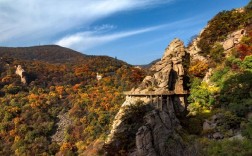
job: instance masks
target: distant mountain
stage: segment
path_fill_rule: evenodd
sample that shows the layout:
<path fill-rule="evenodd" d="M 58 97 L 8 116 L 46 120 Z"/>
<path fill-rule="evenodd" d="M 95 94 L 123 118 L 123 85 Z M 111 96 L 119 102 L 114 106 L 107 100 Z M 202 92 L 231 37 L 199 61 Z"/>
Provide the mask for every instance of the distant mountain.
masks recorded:
<path fill-rule="evenodd" d="M 22 47 L 14 47 L 16 48 L 10 47 L 0 47 L 0 56 L 3 57 L 9 57 L 16 58 L 24 60 L 38 60 L 52 63 L 56 63 L 73 62 L 79 61 L 88 57 L 91 57 L 86 55 L 70 49 L 68 48 L 63 47 L 55 45 L 46 45 L 44 46 Z"/>
<path fill-rule="evenodd" d="M 149 68 L 156 63 L 162 59 L 157 59 L 153 61 L 148 64 L 142 65 L 137 65 L 137 66 L 148 69 Z"/>

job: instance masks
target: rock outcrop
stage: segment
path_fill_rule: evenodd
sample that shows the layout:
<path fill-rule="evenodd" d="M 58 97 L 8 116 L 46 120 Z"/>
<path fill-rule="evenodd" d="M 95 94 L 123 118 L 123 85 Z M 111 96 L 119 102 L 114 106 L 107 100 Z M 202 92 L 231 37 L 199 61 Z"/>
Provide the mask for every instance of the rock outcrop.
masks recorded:
<path fill-rule="evenodd" d="M 21 81 L 23 84 L 27 84 L 27 74 L 24 69 L 23 69 L 21 65 L 18 65 L 16 69 L 16 72 L 15 73 L 20 76 L 21 80 Z"/>
<path fill-rule="evenodd" d="M 199 45 L 197 45 L 200 39 L 200 36 L 203 31 L 202 31 L 199 36 L 194 39 L 191 44 L 187 47 L 187 51 L 188 51 L 191 57 L 191 61 L 195 61 L 195 60 L 197 61 L 198 60 L 202 61 L 207 62 L 207 61 L 206 57 L 205 57 L 200 54 L 201 50 L 198 46 Z"/>
<path fill-rule="evenodd" d="M 151 67 L 151 69 L 154 73 L 154 75 L 145 77 L 139 87 L 126 93 L 127 97 L 121 108 L 116 116 L 112 126 L 112 128 L 105 145 L 109 154 L 114 155 L 117 150 L 123 149 L 122 140 L 120 140 L 118 136 L 125 134 L 130 131 L 128 123 L 124 119 L 127 113 L 124 109 L 128 106 L 135 105 L 138 101 L 142 101 L 144 105 L 150 105 L 153 109 L 144 115 L 142 124 L 135 133 L 135 146 L 128 155 L 137 156 L 167 156 L 171 155 L 176 156 L 183 156 L 184 154 L 185 146 L 182 139 L 177 131 L 181 128 L 177 115 L 186 110 L 187 103 L 186 100 L 188 92 L 187 83 L 188 79 L 186 76 L 186 60 L 189 60 L 188 54 L 185 49 L 183 42 L 178 39 L 174 39 L 166 49 L 162 59 Z"/>
<path fill-rule="evenodd" d="M 240 42 L 242 38 L 246 33 L 247 32 L 243 29 L 239 30 L 238 30 L 234 32 L 227 36 L 227 38 L 223 43 L 223 47 L 225 51 L 232 49 L 233 47 L 239 43 L 240 43 Z"/>
<path fill-rule="evenodd" d="M 216 140 L 226 138 L 233 139 L 240 136 L 241 134 L 240 125 L 240 121 L 239 121 L 234 118 L 231 120 L 233 120 L 232 123 L 228 123 L 227 120 L 230 120 L 231 117 L 226 115 L 222 113 L 217 113 L 209 118 L 208 120 L 207 118 L 203 124 L 203 133 L 205 136 L 206 137 L 210 139 L 214 139 Z"/>
<path fill-rule="evenodd" d="M 68 126 L 72 124 L 72 122 L 67 113 L 63 113 L 65 114 L 60 114 L 57 116 L 59 120 L 57 124 L 56 123 L 57 127 L 57 128 L 55 132 L 51 137 L 52 141 L 54 141 L 58 143 L 59 144 L 63 143 L 65 135 L 65 131 L 66 131 Z"/>

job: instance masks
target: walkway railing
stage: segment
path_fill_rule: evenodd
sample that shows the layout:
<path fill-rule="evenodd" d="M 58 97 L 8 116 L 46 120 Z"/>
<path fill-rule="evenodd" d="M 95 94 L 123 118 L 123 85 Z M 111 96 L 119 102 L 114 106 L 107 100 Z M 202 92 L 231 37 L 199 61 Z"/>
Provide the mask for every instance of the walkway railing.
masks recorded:
<path fill-rule="evenodd" d="M 172 91 L 165 91 L 157 92 L 151 91 L 143 93 L 139 92 L 136 92 L 128 91 L 123 93 L 128 96 L 160 96 L 165 95 L 163 96 L 168 95 L 166 96 L 171 95 L 185 95 L 189 94 L 189 91 L 176 92 Z"/>

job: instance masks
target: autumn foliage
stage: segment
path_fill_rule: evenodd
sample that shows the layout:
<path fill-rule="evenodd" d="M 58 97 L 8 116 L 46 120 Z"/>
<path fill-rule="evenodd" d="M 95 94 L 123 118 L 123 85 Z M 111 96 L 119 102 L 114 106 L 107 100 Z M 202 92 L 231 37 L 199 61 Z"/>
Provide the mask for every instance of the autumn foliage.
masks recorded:
<path fill-rule="evenodd" d="M 0 108 L 0 155 L 76 155 L 86 149 L 88 145 L 98 138 L 104 138 L 107 134 L 111 123 L 116 113 L 125 99 L 125 97 L 122 93 L 140 83 L 145 75 L 144 71 L 129 65 L 121 61 L 106 57 L 97 57 L 83 62 L 67 63 L 48 63 L 40 61 L 32 61 L 13 59 L 9 60 L 9 65 L 6 64 L 5 59 L 0 60 Z M 71 125 L 67 125 L 65 130 L 62 142 L 56 142 L 50 138 L 55 133 L 59 119 L 58 114 L 66 113 L 71 121 Z M 15 65 L 21 64 L 25 69 L 29 76 L 29 85 L 23 85 L 20 81 L 20 77 L 15 74 Z M 96 78 L 97 72 L 104 76 L 99 82 Z"/>
<path fill-rule="evenodd" d="M 195 60 L 194 63 L 191 64 L 189 68 L 189 74 L 190 74 L 196 77 L 203 77 L 207 71 L 208 69 L 208 64 L 206 62 L 198 60 Z"/>

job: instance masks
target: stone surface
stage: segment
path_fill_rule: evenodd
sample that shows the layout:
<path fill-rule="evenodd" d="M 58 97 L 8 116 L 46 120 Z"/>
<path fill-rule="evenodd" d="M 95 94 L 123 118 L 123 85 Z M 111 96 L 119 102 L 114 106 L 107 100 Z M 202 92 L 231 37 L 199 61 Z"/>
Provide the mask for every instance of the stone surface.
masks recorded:
<path fill-rule="evenodd" d="M 16 69 L 16 72 L 15 73 L 20 76 L 21 80 L 21 81 L 23 84 L 27 84 L 27 74 L 24 69 L 23 69 L 21 65 L 18 65 Z"/>
<path fill-rule="evenodd" d="M 184 67 L 184 61 L 189 58 L 189 54 L 187 53 L 183 42 L 178 39 L 174 39 L 166 49 L 164 54 L 161 60 L 153 65 L 150 69 L 154 72 L 153 76 L 146 76 L 139 87 L 132 89 L 126 98 L 126 100 L 121 107 L 115 118 L 109 135 L 105 143 L 105 148 L 110 149 L 111 152 L 120 149 L 121 143 L 117 136 L 128 132 L 130 125 L 124 121 L 124 116 L 127 116 L 124 108 L 131 105 L 135 105 L 138 101 L 142 101 L 146 105 L 153 105 L 154 110 L 144 116 L 144 121 L 136 133 L 136 147 L 127 155 L 138 156 L 170 156 L 168 155 L 180 156 L 184 155 L 184 147 L 182 138 L 178 134 L 176 130 L 181 127 L 176 115 L 176 112 L 185 112 L 187 104 L 186 96 L 180 94 L 186 91 L 186 73 L 187 71 Z M 144 95 L 149 93 L 158 94 L 165 91 L 172 91 L 176 93 L 172 96 L 156 97 L 145 96 Z M 130 95 L 140 95 L 144 96 L 132 96 Z M 108 153 L 111 155 L 115 155 L 115 153 Z"/>
<path fill-rule="evenodd" d="M 199 35 L 199 36 L 195 38 L 192 42 L 187 48 L 188 53 L 190 54 L 191 60 L 191 61 L 198 60 L 202 61 L 207 62 L 207 58 L 201 55 L 200 54 L 201 50 L 197 45 L 200 39 L 200 37 L 201 33 L 205 30 L 203 29 Z"/>
<path fill-rule="evenodd" d="M 175 129 L 179 126 L 177 121 L 170 117 L 169 112 L 163 111 L 155 111 L 155 110 L 145 116 L 146 123 L 144 126 L 140 127 L 136 135 L 137 156 L 165 156 L 169 155 L 176 156 L 183 156 L 184 154 L 184 147 L 182 139 L 175 131 Z"/>
<path fill-rule="evenodd" d="M 203 82 L 207 82 L 205 83 L 210 84 L 210 79 L 213 74 L 213 72 L 212 68 L 209 68 L 208 72 L 206 73 L 203 79 Z"/>
<path fill-rule="evenodd" d="M 54 141 L 60 144 L 63 143 L 65 135 L 65 131 L 67 130 L 67 126 L 68 128 L 72 123 L 72 122 L 67 113 L 63 113 L 65 114 L 60 114 L 57 116 L 59 120 L 56 125 L 57 125 L 57 128 L 55 132 L 51 137 L 52 141 Z"/>
<path fill-rule="evenodd" d="M 227 36 L 227 38 L 223 43 L 223 47 L 225 51 L 226 51 L 232 48 L 239 43 L 240 43 L 240 42 L 242 38 L 246 33 L 247 32 L 243 29 L 239 30 L 238 30 L 234 32 Z"/>
<path fill-rule="evenodd" d="M 216 124 L 214 124 L 211 122 L 207 120 L 203 123 L 203 130 L 206 131 L 214 129 L 216 126 Z"/>
<path fill-rule="evenodd" d="M 223 139 L 225 137 L 219 132 L 217 132 L 213 134 L 213 138 L 216 139 Z"/>
<path fill-rule="evenodd" d="M 220 113 L 218 114 L 216 114 L 212 116 L 209 120 L 205 120 L 205 122 L 203 124 L 203 130 L 206 131 L 215 129 L 220 120 L 222 116 L 222 114 Z"/>
<path fill-rule="evenodd" d="M 239 133 L 234 136 L 229 138 L 229 140 L 241 140 L 246 139 L 240 134 L 242 133 Z"/>
<path fill-rule="evenodd" d="M 223 44 L 223 46 L 224 50 L 228 50 L 234 47 L 235 43 L 234 44 L 234 39 L 232 38 L 230 38 L 226 40 Z"/>
<path fill-rule="evenodd" d="M 205 136 L 209 138 L 209 139 L 213 139 L 217 140 L 226 138 L 230 139 L 234 139 L 237 137 L 239 140 L 239 134 L 241 134 L 240 126 L 239 125 L 237 126 L 228 127 L 227 129 L 223 129 L 223 125 L 228 123 L 226 123 L 225 115 L 223 113 L 219 113 L 212 116 L 207 120 L 203 123 L 203 129 Z"/>

